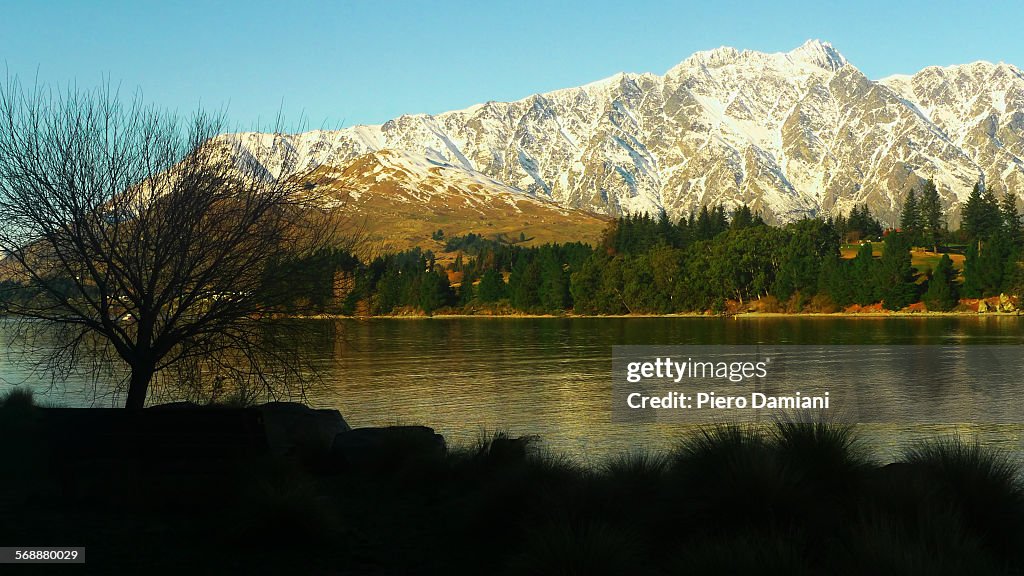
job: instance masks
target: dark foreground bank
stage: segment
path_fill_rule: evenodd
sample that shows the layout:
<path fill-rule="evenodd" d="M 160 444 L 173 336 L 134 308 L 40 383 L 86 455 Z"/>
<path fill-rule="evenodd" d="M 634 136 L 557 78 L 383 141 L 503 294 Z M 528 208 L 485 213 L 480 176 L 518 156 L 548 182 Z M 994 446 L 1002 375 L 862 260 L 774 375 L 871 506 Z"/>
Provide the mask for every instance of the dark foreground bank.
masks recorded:
<path fill-rule="evenodd" d="M 0 438 L 3 454 L 0 482 L 0 546 L 86 546 L 86 566 L 41 567 L 59 573 L 472 574 L 1020 574 L 1024 568 L 1024 495 L 1018 468 L 1002 456 L 958 439 L 940 439 L 908 449 L 896 463 L 874 463 L 850 427 L 824 424 L 781 423 L 767 428 L 717 427 L 683 439 L 671 454 L 625 454 L 594 470 L 536 450 L 529 438 L 512 439 L 498 433 L 471 447 L 449 449 L 429 428 L 349 429 L 337 413 L 284 404 L 245 409 L 175 406 L 132 412 L 37 408 L 25 396 L 13 395 L 0 408 Z"/>

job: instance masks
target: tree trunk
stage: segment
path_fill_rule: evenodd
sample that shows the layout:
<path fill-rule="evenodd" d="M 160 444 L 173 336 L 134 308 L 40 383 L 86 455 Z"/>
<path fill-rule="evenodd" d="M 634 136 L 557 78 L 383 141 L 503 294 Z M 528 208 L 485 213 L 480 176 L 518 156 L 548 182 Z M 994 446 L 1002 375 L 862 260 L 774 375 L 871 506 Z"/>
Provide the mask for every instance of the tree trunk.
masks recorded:
<path fill-rule="evenodd" d="M 152 367 L 133 367 L 131 375 L 125 408 L 130 409 L 140 409 L 144 408 L 150 382 L 152 378 L 154 371 Z"/>

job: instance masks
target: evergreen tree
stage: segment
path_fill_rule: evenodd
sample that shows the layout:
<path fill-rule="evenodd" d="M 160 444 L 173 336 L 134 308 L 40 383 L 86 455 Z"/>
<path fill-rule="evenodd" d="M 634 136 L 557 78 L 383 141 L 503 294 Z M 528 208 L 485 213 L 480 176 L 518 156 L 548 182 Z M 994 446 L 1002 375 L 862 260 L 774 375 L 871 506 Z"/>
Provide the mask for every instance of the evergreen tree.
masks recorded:
<path fill-rule="evenodd" d="M 860 247 L 856 256 L 851 264 L 849 277 L 853 302 L 863 306 L 877 302 L 879 298 L 879 291 L 877 290 L 876 263 L 873 256 L 873 248 L 871 243 L 864 243 Z"/>
<path fill-rule="evenodd" d="M 972 298 L 978 298 L 983 295 L 984 289 L 981 270 L 981 263 L 979 263 L 979 243 L 972 241 L 967 248 L 963 272 L 963 279 L 962 292 L 965 297 Z"/>
<path fill-rule="evenodd" d="M 982 248 L 973 243 L 968 248 L 965 262 L 963 292 L 966 297 L 977 298 L 999 295 L 1003 289 L 1004 276 L 1008 268 L 1008 261 L 1012 258 L 1014 251 L 1004 233 L 995 234 Z"/>
<path fill-rule="evenodd" d="M 647 253 L 623 259 L 622 289 L 621 291 L 622 299 L 630 312 L 639 313 L 645 313 L 656 312 L 658 307 L 656 290 L 653 271 Z"/>
<path fill-rule="evenodd" d="M 670 245 L 674 245 L 675 241 L 675 228 L 664 209 L 659 214 L 656 233 L 656 243 L 664 243 Z"/>
<path fill-rule="evenodd" d="M 696 240 L 709 240 L 715 236 L 716 232 L 710 211 L 708 209 L 707 205 L 703 205 L 696 219 Z"/>
<path fill-rule="evenodd" d="M 1024 263 L 1019 250 L 1015 255 L 1007 260 L 1003 280 L 1003 288 L 1006 293 L 1020 296 L 1024 295 Z"/>
<path fill-rule="evenodd" d="M 524 253 L 515 261 L 509 280 L 508 287 L 512 306 L 519 310 L 528 311 L 537 308 L 540 304 L 540 268 L 536 259 Z"/>
<path fill-rule="evenodd" d="M 992 238 L 1001 232 L 1003 225 L 1003 216 L 1000 207 L 999 201 L 992 190 L 986 190 L 983 196 L 982 230 L 981 237 L 987 239 Z"/>
<path fill-rule="evenodd" d="M 1022 225 L 1020 213 L 1017 206 L 1017 196 L 1011 191 L 1007 191 L 1000 204 L 1000 208 L 1004 232 L 1008 240 L 1013 246 L 1018 247 L 1024 242 L 1024 237 L 1022 237 Z"/>
<path fill-rule="evenodd" d="M 920 232 L 921 214 L 920 208 L 915 190 L 911 189 L 906 198 L 902 209 L 900 221 L 900 230 L 912 244 L 918 240 Z"/>
<path fill-rule="evenodd" d="M 968 199 L 962 206 L 961 229 L 969 241 L 975 242 L 982 237 L 982 232 L 984 227 L 985 209 L 981 184 L 980 182 L 975 184 Z"/>
<path fill-rule="evenodd" d="M 948 255 L 944 254 L 929 277 L 927 290 L 922 299 L 930 311 L 947 311 L 955 307 L 958 301 L 955 283 L 956 271 L 951 260 Z"/>
<path fill-rule="evenodd" d="M 675 224 L 674 237 L 674 241 L 671 245 L 674 247 L 681 248 L 694 241 L 695 220 L 692 213 L 687 217 L 682 218 Z"/>
<path fill-rule="evenodd" d="M 712 214 L 713 237 L 727 230 L 728 228 L 728 221 L 725 208 L 722 204 L 718 204 Z"/>
<path fill-rule="evenodd" d="M 546 246 L 540 251 L 540 268 L 541 284 L 539 292 L 540 304 L 546 311 L 562 311 L 566 309 L 569 303 L 569 279 L 557 252 L 554 248 Z"/>
<path fill-rule="evenodd" d="M 932 247 L 933 251 L 937 252 L 939 243 L 945 230 L 945 223 L 940 200 L 937 189 L 933 181 L 929 180 L 924 185 L 919 205 L 920 235 L 924 244 Z"/>
<path fill-rule="evenodd" d="M 604 268 L 603 261 L 608 257 L 596 254 L 583 262 L 577 270 L 571 274 L 570 291 L 575 312 L 583 314 L 598 314 L 602 312 L 602 308 L 598 300 L 598 294 L 601 287 Z"/>
<path fill-rule="evenodd" d="M 472 282 L 468 281 L 464 276 L 464 281 L 460 284 L 458 292 L 458 305 L 461 307 L 465 307 L 471 304 L 474 298 L 475 292 Z"/>
<path fill-rule="evenodd" d="M 902 233 L 893 232 L 886 237 L 884 250 L 877 269 L 879 293 L 886 309 L 898 310 L 907 306 L 916 300 L 917 294 L 914 272 L 911 264 L 910 245 Z"/>
<path fill-rule="evenodd" d="M 850 277 L 850 263 L 842 259 L 837 254 L 830 257 L 826 257 L 822 262 L 819 274 L 819 292 L 827 294 L 836 305 L 844 307 L 854 303 L 856 294 L 855 285 Z"/>
<path fill-rule="evenodd" d="M 1003 218 L 998 201 L 990 189 L 982 192 L 980 182 L 974 188 L 967 202 L 963 205 L 961 227 L 969 242 L 973 244 L 978 255 L 984 252 L 984 243 L 1003 229 Z M 967 279 L 965 270 L 965 283 Z"/>
<path fill-rule="evenodd" d="M 779 264 L 773 289 L 775 296 L 782 301 L 788 300 L 793 293 L 798 292 L 805 296 L 812 296 L 818 288 L 821 263 L 827 258 L 838 257 L 839 253 L 838 239 L 833 228 L 823 221 L 815 219 L 806 219 L 787 225 L 786 230 L 788 237 L 780 250 Z"/>
<path fill-rule="evenodd" d="M 834 224 L 841 238 L 851 234 L 851 238 L 861 239 L 862 238 L 877 238 L 882 235 L 883 230 L 880 222 L 872 216 L 866 203 L 860 205 L 856 205 L 852 208 L 848 218 L 844 218 L 840 215 Z"/>
<path fill-rule="evenodd" d="M 451 288 L 447 276 L 442 270 L 424 272 L 419 280 L 419 308 L 423 310 L 426 314 L 431 315 L 436 310 L 448 304 L 450 297 Z"/>
<path fill-rule="evenodd" d="M 476 289 L 476 293 L 477 300 L 483 303 L 489 303 L 496 302 L 505 297 L 506 286 L 500 273 L 494 268 L 489 268 L 484 272 Z"/>
<path fill-rule="evenodd" d="M 747 228 L 754 225 L 754 217 L 748 205 L 744 204 L 741 206 L 736 208 L 733 212 L 730 227 L 735 230 Z"/>

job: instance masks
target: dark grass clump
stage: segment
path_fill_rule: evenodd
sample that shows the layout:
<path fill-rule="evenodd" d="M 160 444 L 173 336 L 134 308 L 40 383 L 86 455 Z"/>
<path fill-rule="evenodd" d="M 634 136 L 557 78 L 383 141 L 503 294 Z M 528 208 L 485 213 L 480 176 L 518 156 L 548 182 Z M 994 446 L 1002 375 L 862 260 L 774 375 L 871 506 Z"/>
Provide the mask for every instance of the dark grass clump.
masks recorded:
<path fill-rule="evenodd" d="M 0 395 L 0 409 L 7 411 L 29 411 L 35 407 L 34 395 L 31 389 L 27 388 L 14 388 Z"/>
<path fill-rule="evenodd" d="M 795 418 L 777 420 L 767 433 L 769 446 L 785 473 L 795 500 L 786 508 L 790 514 L 790 521 L 808 532 L 837 534 L 837 528 L 855 519 L 867 475 L 875 466 L 864 443 L 853 426 L 827 421 Z"/>
<path fill-rule="evenodd" d="M 557 525 L 586 520 L 586 511 L 592 508 L 593 501 L 589 499 L 590 471 L 564 455 L 550 453 L 540 446 L 535 436 L 515 437 L 505 431 L 482 434 L 474 446 L 453 450 L 450 456 L 452 485 L 448 493 L 449 500 L 438 504 L 447 518 L 448 537 L 465 544 L 457 556 L 444 559 L 446 573 L 502 573 L 517 551 L 527 555 L 518 559 L 523 565 L 537 565 L 531 558 L 545 555 L 546 545 L 533 539 L 539 529 L 558 517 Z"/>
<path fill-rule="evenodd" d="M 47 473 L 48 459 L 38 418 L 39 411 L 32 392 L 29 388 L 13 388 L 0 395 L 0 479 L 0 500 L 21 508 L 28 508 L 45 497 L 45 492 L 52 489 L 53 479 Z"/>
<path fill-rule="evenodd" d="M 966 442 L 957 435 L 919 443 L 905 449 L 899 462 L 904 468 L 905 481 L 920 489 L 929 509 L 939 509 L 946 505 L 957 514 L 964 529 L 979 538 L 986 547 L 1005 557 L 1011 556 L 1019 565 L 1024 554 L 1024 485 L 1020 467 L 1001 451 L 984 447 L 976 442 Z"/>
<path fill-rule="evenodd" d="M 763 430 L 757 426 L 719 425 L 705 428 L 682 441 L 671 456 L 670 476 L 673 489 L 666 495 L 667 507 L 676 514 L 688 517 L 715 530 L 730 530 L 754 526 L 767 527 L 775 525 L 780 503 L 786 502 L 793 485 L 787 470 L 774 453 Z"/>
<path fill-rule="evenodd" d="M 603 464 L 601 471 L 610 481 L 632 483 L 644 483 L 653 478 L 657 478 L 663 475 L 669 466 L 668 456 L 641 449 L 613 457 Z"/>
<path fill-rule="evenodd" d="M 874 464 L 867 446 L 858 435 L 854 426 L 827 421 L 797 418 L 776 420 L 770 432 L 769 442 L 786 465 L 799 470 L 809 482 L 819 482 L 833 489 L 848 482 L 860 479 Z"/>

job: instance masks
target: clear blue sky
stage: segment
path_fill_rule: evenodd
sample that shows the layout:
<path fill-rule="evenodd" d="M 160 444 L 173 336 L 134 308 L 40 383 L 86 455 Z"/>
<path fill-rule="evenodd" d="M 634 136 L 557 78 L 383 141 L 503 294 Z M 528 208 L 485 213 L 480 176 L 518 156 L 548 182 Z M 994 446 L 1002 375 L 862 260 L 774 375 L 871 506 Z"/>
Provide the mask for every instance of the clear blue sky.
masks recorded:
<path fill-rule="evenodd" d="M 490 100 L 513 100 L 538 92 L 583 84 L 621 71 L 662 73 L 693 52 L 725 45 L 771 52 L 791 50 L 809 38 L 827 39 L 870 78 L 913 72 L 925 66 L 986 60 L 1024 65 L 1024 45 L 1018 33 L 1024 10 L 1019 2 L 880 1 L 666 2 L 592 0 L 588 2 L 459 0 L 383 1 L 130 1 L 0 0 L 0 65 L 29 82 L 38 74 L 41 82 L 95 87 L 105 76 L 129 91 L 140 89 L 149 102 L 180 111 L 227 106 L 229 119 L 243 130 L 272 119 L 280 108 L 292 123 L 303 114 L 309 126 L 333 128 L 361 123 L 378 123 L 405 113 L 436 113 Z"/>

